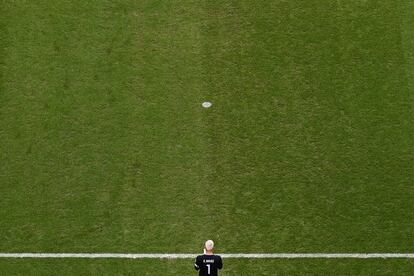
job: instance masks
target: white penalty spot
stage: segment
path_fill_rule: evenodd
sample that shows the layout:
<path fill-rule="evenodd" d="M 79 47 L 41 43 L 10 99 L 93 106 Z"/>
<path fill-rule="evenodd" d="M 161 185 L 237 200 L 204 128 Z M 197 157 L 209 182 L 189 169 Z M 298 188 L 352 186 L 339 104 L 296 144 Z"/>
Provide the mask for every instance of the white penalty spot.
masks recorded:
<path fill-rule="evenodd" d="M 202 107 L 206 108 L 210 108 L 212 105 L 212 103 L 207 101 L 202 103 Z"/>

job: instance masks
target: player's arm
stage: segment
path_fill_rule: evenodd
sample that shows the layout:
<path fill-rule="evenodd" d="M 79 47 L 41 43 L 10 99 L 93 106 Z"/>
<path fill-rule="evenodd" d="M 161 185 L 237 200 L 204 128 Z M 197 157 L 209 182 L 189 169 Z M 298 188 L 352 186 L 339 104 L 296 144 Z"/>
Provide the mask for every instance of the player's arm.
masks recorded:
<path fill-rule="evenodd" d="M 222 269 L 223 265 L 222 259 L 219 255 L 217 267 L 218 269 Z"/>
<path fill-rule="evenodd" d="M 199 271 L 198 270 L 200 269 L 201 263 L 202 263 L 200 258 L 199 257 L 198 255 L 195 260 L 194 265 L 195 270 Z"/>

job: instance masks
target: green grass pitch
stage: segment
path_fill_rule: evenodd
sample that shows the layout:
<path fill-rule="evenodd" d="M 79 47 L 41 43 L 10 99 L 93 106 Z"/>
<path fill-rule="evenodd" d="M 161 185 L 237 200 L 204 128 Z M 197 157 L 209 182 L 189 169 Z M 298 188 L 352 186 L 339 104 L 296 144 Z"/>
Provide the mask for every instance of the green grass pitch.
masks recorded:
<path fill-rule="evenodd" d="M 381 1 L 367 0 L 216 0 L 82 0 L 61 1 L 41 0 L 0 0 L 0 252 L 97 252 L 198 253 L 205 239 L 215 239 L 218 253 L 315 252 L 333 253 L 412 252 L 414 248 L 414 2 L 410 0 Z M 409 275 L 414 269 L 413 260 L 229 260 L 225 262 L 224 275 Z M 195 275 L 191 260 L 29 260 L 1 259 L 0 274 L 45 275 L 59 272 L 63 275 L 137 274 L 142 275 Z M 207 100 L 214 104 L 209 110 L 202 108 L 201 103 Z"/>

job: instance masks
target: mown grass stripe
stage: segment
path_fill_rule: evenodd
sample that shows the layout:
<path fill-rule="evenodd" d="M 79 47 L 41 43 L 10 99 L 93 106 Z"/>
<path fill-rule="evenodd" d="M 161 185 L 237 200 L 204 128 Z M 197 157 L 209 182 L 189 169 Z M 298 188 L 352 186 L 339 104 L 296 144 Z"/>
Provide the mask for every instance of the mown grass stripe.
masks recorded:
<path fill-rule="evenodd" d="M 414 259 L 414 253 L 228 253 L 226 254 L 219 254 L 224 258 L 239 258 L 262 259 L 293 259 L 312 258 L 335 259 L 346 258 L 359 259 L 388 258 L 399 258 Z M 163 253 L 153 253 L 155 254 L 147 253 L 0 253 L 0 258 L 93 258 L 110 258 L 133 259 L 184 259 L 195 258 L 198 254 L 184 253 L 186 254 Z"/>

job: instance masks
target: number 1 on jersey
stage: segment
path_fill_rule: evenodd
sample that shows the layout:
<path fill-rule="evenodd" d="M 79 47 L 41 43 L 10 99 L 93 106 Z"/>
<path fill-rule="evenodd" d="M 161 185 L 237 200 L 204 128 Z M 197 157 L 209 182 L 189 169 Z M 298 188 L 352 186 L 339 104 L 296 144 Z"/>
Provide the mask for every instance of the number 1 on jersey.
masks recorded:
<path fill-rule="evenodd" d="M 208 271 L 208 275 L 210 275 L 210 264 L 206 264 Z"/>

